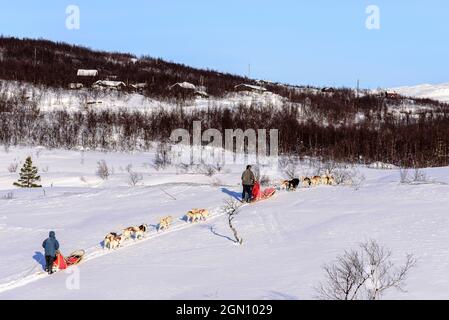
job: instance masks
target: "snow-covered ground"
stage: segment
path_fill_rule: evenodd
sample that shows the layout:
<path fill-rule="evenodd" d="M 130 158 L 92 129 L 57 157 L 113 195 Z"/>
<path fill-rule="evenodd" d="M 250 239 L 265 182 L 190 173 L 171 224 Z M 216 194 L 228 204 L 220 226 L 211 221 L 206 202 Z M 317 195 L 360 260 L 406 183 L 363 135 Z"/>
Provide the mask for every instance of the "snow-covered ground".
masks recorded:
<path fill-rule="evenodd" d="M 357 168 L 366 178 L 360 188 L 324 186 L 290 192 L 280 191 L 270 200 L 243 207 L 234 224 L 245 241 L 241 247 L 230 241 L 232 234 L 220 209 L 225 199 L 240 196 L 239 182 L 242 166 L 227 164 L 221 172 L 211 177 L 202 174 L 182 173 L 176 167 L 158 171 L 151 167 L 154 153 L 111 153 L 50 150 L 39 148 L 12 148 L 0 151 L 0 274 L 0 299 L 280 299 L 310 299 L 315 297 L 314 287 L 324 278 L 323 265 L 364 240 L 375 239 L 393 250 L 395 261 L 401 262 L 406 253 L 413 253 L 418 260 L 408 279 L 407 292 L 390 291 L 385 298 L 398 299 L 449 299 L 449 216 L 447 211 L 449 200 L 449 168 L 425 169 L 427 175 L 432 184 L 400 185 L 398 169 L 383 169 Z M 49 277 L 38 273 L 42 268 L 42 243 L 50 230 L 54 230 L 65 254 L 84 248 L 88 258 L 78 267 L 80 288 L 72 291 L 66 284 L 75 274 L 62 272 Z M 128 243 L 118 250 L 110 252 L 102 250 L 101 241 L 106 233 L 145 222 L 154 227 L 160 218 L 168 214 L 176 218 L 171 231 L 158 233 L 152 228 L 144 240 Z M 18 175 L 7 171 L 7 167 L 16 160 L 22 161 L 28 155 L 33 156 L 34 163 L 40 168 L 44 189 L 21 190 L 11 187 Z M 187 210 L 198 207 L 211 209 L 212 217 L 205 222 L 192 225 L 181 220 Z M 115 172 L 106 183 L 95 175 L 97 162 L 104 159 Z M 142 185 L 129 187 L 125 167 L 131 163 L 134 170 L 143 174 Z M 282 172 L 272 173 L 273 182 L 282 177 Z M 312 169 L 304 167 L 299 171 L 300 176 Z M 2 199 L 10 193 L 13 199 Z M 373 168 L 388 167 L 376 164 Z"/>
<path fill-rule="evenodd" d="M 421 98 L 428 98 L 439 101 L 444 102 L 449 102 L 449 83 L 442 84 L 424 84 L 413 86 L 407 86 L 390 89 L 393 91 L 395 91 L 405 96 Z"/>

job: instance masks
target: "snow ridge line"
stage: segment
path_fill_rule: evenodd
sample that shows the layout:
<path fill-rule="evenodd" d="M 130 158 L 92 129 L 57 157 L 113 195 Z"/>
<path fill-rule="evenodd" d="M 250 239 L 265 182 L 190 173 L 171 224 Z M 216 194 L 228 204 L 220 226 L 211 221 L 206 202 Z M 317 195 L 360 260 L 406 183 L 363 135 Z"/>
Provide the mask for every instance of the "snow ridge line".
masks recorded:
<path fill-rule="evenodd" d="M 112 254 L 121 250 L 150 240 L 170 233 L 187 229 L 198 225 L 198 223 L 188 223 L 183 218 L 178 219 L 179 223 L 175 223 L 167 230 L 159 232 L 155 231 L 146 233 L 149 234 L 140 240 L 130 241 L 129 240 L 119 248 L 114 250 L 107 250 L 103 248 L 98 249 L 98 245 L 86 249 L 86 255 L 83 260 L 82 263 L 107 255 Z M 38 264 L 18 275 L 19 278 L 12 281 L 0 284 L 0 293 L 23 286 L 28 284 L 48 277 L 49 275 L 43 271 L 39 271 L 33 274 L 29 274 L 41 265 Z M 214 220 L 225 215 L 224 211 L 220 212 L 220 208 L 215 208 L 211 210 L 211 214 L 205 222 Z M 26 275 L 22 277 L 24 273 Z"/>

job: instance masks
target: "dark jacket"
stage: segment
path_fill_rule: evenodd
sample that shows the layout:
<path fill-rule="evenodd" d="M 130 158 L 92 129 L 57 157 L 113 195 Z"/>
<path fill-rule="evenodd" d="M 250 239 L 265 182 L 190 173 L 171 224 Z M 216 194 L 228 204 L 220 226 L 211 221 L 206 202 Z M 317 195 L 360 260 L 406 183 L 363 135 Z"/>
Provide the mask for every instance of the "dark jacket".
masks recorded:
<path fill-rule="evenodd" d="M 242 185 L 254 185 L 255 181 L 255 177 L 253 173 L 250 169 L 248 169 L 244 171 L 242 175 Z"/>
<path fill-rule="evenodd" d="M 49 234 L 49 238 L 48 238 L 43 242 L 42 246 L 45 250 L 45 255 L 54 257 L 56 256 L 56 252 L 59 248 L 59 244 L 55 237 L 55 232 L 53 231 L 52 230 Z"/>

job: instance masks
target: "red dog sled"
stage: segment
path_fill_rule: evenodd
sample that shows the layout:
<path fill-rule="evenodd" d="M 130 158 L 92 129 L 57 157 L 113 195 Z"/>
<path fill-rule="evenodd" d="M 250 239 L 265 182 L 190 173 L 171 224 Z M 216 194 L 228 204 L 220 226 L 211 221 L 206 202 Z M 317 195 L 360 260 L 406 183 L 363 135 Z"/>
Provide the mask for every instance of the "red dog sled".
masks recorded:
<path fill-rule="evenodd" d="M 65 258 L 58 250 L 56 257 L 56 258 L 53 264 L 53 271 L 56 272 L 58 271 L 67 269 L 69 267 L 79 264 L 82 260 L 85 254 L 85 250 L 79 250 L 74 252 L 69 256 Z"/>
<path fill-rule="evenodd" d="M 275 188 L 268 188 L 264 190 L 261 190 L 260 183 L 258 182 L 256 182 L 253 188 L 252 193 L 252 198 L 251 202 L 253 203 L 254 202 L 265 200 L 271 197 L 275 194 L 276 190 Z"/>

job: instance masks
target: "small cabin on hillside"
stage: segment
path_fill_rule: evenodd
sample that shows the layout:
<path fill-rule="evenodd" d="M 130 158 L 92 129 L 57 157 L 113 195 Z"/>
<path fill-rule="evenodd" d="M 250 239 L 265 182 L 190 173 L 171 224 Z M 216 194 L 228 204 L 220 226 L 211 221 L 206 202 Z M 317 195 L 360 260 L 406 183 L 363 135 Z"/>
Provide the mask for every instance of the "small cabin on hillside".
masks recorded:
<path fill-rule="evenodd" d="M 256 83 L 261 86 L 270 85 L 279 85 L 279 83 L 267 80 L 256 80 Z"/>
<path fill-rule="evenodd" d="M 187 82 L 183 82 L 181 83 L 176 83 L 169 87 L 170 90 L 178 90 L 189 91 L 193 91 L 197 90 L 196 86 L 194 84 Z"/>
<path fill-rule="evenodd" d="M 234 87 L 236 91 L 241 92 L 251 92 L 262 93 L 267 92 L 267 89 L 263 87 L 254 85 L 244 84 L 240 84 Z"/>
<path fill-rule="evenodd" d="M 184 82 L 180 83 L 176 83 L 170 86 L 169 89 L 173 94 L 179 98 L 186 99 L 184 98 L 198 97 L 202 97 L 207 98 L 209 95 L 205 92 L 205 88 L 204 87 L 198 88 L 193 84 L 188 82 Z"/>
<path fill-rule="evenodd" d="M 148 87 L 148 84 L 146 83 L 137 83 L 135 84 L 131 84 L 129 87 L 129 88 L 132 92 L 136 92 L 141 93 Z"/>
<path fill-rule="evenodd" d="M 331 87 L 325 87 L 321 89 L 321 92 L 324 93 L 332 93 L 336 92 L 336 89 Z"/>
<path fill-rule="evenodd" d="M 106 90 L 121 91 L 125 89 L 126 89 L 126 85 L 124 82 L 120 81 L 114 81 L 102 80 L 98 80 L 100 81 L 96 81 L 91 87 L 95 89 Z"/>
<path fill-rule="evenodd" d="M 394 91 L 385 91 L 383 95 L 386 98 L 392 99 L 396 99 L 400 98 L 400 94 Z"/>

